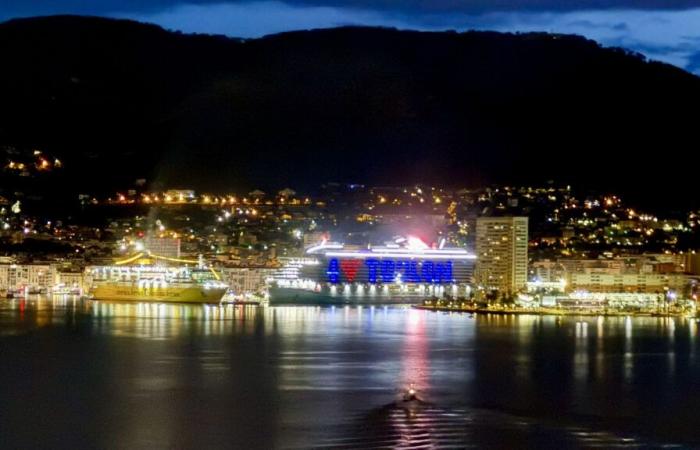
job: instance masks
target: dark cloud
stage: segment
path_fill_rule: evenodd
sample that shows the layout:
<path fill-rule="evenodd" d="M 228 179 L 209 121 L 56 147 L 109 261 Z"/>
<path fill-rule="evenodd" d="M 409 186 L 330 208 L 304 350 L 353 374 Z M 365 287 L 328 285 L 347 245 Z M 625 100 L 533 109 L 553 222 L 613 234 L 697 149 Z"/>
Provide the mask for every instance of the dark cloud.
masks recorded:
<path fill-rule="evenodd" d="M 695 73 L 700 73 L 700 51 L 699 51 L 690 55 L 688 59 L 689 61 L 687 67 L 688 70 Z"/>
<path fill-rule="evenodd" d="M 428 0 L 405 0 L 401 1 L 389 0 L 293 0 L 289 3 L 319 6 L 354 7 L 366 9 L 387 10 L 422 13 L 454 13 L 477 14 L 505 11 L 512 12 L 559 12 L 583 10 L 622 9 L 653 10 L 663 9 L 665 10 L 684 9 L 700 7 L 700 0 Z"/>
<path fill-rule="evenodd" d="M 299 6 L 322 6 L 344 8 L 355 8 L 382 11 L 392 11 L 405 14 L 431 14 L 452 13 L 479 14 L 502 11 L 517 12 L 561 12 L 583 10 L 630 9 L 641 10 L 674 10 L 700 7 L 700 0 L 518 0 L 352 0 L 287 0 L 283 3 Z M 149 13 L 185 4 L 194 5 L 210 5 L 226 3 L 248 3 L 243 0 L 65 0 L 3 0 L 0 13 L 5 17 L 64 13 L 101 15 L 117 11 L 125 11 L 143 13 Z"/>
<path fill-rule="evenodd" d="M 425 30 L 453 30 L 540 31 L 583 35 L 608 46 L 624 47 L 695 72 L 700 73 L 695 56 L 700 49 L 700 0 L 254 0 L 1 0 L 0 20 L 13 17 L 70 13 L 126 18 L 155 23 L 167 28 L 189 32 L 221 34 L 237 37 L 254 37 L 291 30 L 330 27 L 351 24 Z"/>

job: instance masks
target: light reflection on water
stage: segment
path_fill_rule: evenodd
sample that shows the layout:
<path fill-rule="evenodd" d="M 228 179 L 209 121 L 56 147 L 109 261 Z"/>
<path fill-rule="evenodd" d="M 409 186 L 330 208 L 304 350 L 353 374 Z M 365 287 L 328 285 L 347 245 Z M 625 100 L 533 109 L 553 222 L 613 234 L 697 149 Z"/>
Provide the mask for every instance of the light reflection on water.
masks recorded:
<path fill-rule="evenodd" d="M 700 367 L 696 367 L 697 322 L 685 319 L 475 315 L 424 312 L 404 307 L 362 306 L 265 308 L 234 306 L 93 302 L 64 297 L 0 300 L 0 428 L 10 447 L 70 445 L 81 448 L 198 448 L 212 446 L 255 448 L 324 446 L 332 448 L 450 446 L 523 447 L 525 442 L 550 442 L 562 447 L 648 445 L 677 442 L 696 445 L 700 442 L 700 420 L 694 412 L 700 407 Z M 401 390 L 413 383 L 426 403 L 408 408 L 399 401 Z"/>

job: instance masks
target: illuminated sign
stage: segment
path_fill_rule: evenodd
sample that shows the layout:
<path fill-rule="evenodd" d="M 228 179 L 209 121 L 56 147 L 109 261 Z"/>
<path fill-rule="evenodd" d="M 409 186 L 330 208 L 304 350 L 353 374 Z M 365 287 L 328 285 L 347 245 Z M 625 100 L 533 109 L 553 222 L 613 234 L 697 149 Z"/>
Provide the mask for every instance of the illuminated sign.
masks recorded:
<path fill-rule="evenodd" d="M 359 259 L 347 259 L 329 258 L 326 274 L 328 282 L 335 284 L 343 280 L 348 282 L 387 283 L 400 282 L 442 284 L 454 282 L 453 273 L 453 262 L 449 260 L 445 261 L 386 259 L 368 258 L 363 260 Z"/>

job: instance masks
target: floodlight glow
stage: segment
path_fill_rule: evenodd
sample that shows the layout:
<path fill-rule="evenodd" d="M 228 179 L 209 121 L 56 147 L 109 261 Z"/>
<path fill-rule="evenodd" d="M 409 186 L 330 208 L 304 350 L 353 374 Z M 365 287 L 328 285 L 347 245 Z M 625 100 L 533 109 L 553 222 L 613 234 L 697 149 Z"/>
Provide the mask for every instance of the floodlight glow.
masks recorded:
<path fill-rule="evenodd" d="M 418 251 L 422 250 L 426 250 L 430 248 L 428 245 L 419 238 L 414 236 L 409 236 L 407 239 L 406 249 L 407 248 L 410 250 Z"/>

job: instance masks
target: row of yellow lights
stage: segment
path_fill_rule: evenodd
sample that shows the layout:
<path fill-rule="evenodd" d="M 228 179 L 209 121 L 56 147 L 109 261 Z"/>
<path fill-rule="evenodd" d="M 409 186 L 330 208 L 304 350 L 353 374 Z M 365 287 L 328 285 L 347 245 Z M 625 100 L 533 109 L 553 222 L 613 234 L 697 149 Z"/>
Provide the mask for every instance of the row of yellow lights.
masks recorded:
<path fill-rule="evenodd" d="M 189 203 L 191 199 L 182 196 L 174 197 L 170 195 L 164 195 L 161 197 L 156 194 L 143 194 L 141 195 L 143 203 L 157 203 L 161 202 L 170 203 Z M 200 201 L 195 201 L 191 203 L 214 204 L 238 204 L 239 200 L 235 197 L 231 196 L 225 197 L 220 197 L 205 195 L 202 196 Z M 303 202 L 299 199 L 285 200 L 284 198 L 280 198 L 279 203 L 300 204 Z M 120 202 L 133 202 L 133 199 L 128 199 L 124 194 L 117 194 L 117 200 Z M 261 204 L 262 202 L 258 199 L 251 201 L 245 197 L 240 201 L 244 204 Z M 303 204 L 308 204 L 312 201 L 308 198 L 304 198 Z M 263 204 L 275 204 L 270 199 Z"/>
<path fill-rule="evenodd" d="M 157 259 L 164 260 L 172 262 L 184 263 L 189 264 L 196 264 L 199 262 L 195 260 L 189 260 L 178 258 L 174 258 L 157 255 L 150 252 L 146 255 L 143 251 L 133 256 L 123 260 L 116 261 L 114 265 L 123 265 L 131 263 L 136 261 L 144 256 L 148 256 Z M 218 281 L 222 280 L 221 279 L 218 273 L 211 267 L 209 269 Z"/>

